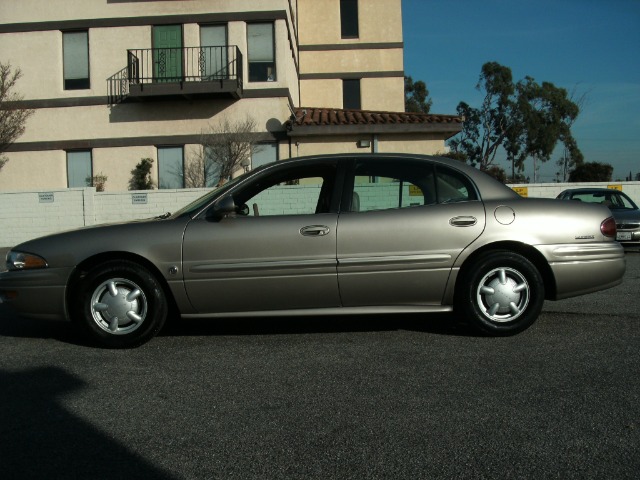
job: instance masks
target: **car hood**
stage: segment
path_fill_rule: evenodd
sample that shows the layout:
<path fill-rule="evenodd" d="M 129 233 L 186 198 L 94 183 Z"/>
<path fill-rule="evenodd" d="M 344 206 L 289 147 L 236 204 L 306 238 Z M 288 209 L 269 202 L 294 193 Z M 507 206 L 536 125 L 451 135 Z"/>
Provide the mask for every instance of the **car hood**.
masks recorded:
<path fill-rule="evenodd" d="M 87 258 L 97 255 L 113 252 L 122 252 L 145 257 L 152 261 L 157 258 L 181 258 L 182 234 L 190 218 L 176 218 L 174 219 L 148 219 L 124 223 L 108 224 L 83 228 L 45 236 L 19 244 L 11 250 L 32 253 L 43 257 L 50 267 L 68 267 L 77 265 Z"/>

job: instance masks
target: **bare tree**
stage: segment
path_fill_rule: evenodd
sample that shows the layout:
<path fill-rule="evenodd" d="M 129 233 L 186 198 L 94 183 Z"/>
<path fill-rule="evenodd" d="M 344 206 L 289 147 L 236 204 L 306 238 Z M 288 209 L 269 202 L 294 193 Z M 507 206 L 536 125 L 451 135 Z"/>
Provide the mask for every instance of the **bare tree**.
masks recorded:
<path fill-rule="evenodd" d="M 225 116 L 216 124 L 210 124 L 208 128 L 201 133 L 201 140 L 198 149 L 189 161 L 185 162 L 184 175 L 186 187 L 203 187 L 210 186 L 214 183 L 223 183 L 232 178 L 233 174 L 249 165 L 253 154 L 261 150 L 260 146 L 254 143 L 254 134 L 257 124 L 252 118 L 248 117 L 243 120 L 231 120 Z"/>
<path fill-rule="evenodd" d="M 29 109 L 19 108 L 18 104 L 23 97 L 12 91 L 16 83 L 22 76 L 19 68 L 12 70 L 11 65 L 0 62 L 0 171 L 8 160 L 4 154 L 11 144 L 24 133 L 26 120 L 34 111 Z"/>
<path fill-rule="evenodd" d="M 197 147 L 197 151 L 192 157 L 185 161 L 184 170 L 185 171 L 181 172 L 184 177 L 184 184 L 186 188 L 202 188 L 211 186 L 218 182 L 218 173 L 213 163 L 209 161 L 205 153 L 204 147 L 201 145 Z"/>

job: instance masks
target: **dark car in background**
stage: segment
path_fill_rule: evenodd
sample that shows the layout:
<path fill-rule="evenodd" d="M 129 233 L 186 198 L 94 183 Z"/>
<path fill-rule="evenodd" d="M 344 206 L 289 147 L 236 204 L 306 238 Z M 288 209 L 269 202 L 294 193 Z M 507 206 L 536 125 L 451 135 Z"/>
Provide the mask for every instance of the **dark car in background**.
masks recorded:
<path fill-rule="evenodd" d="M 611 211 L 616 222 L 617 232 L 616 239 L 624 245 L 635 246 L 640 246 L 640 209 L 629 196 L 619 190 L 604 188 L 579 188 L 563 190 L 557 197 L 558 199 L 579 201 L 587 203 L 594 203 L 607 206 Z"/>
<path fill-rule="evenodd" d="M 625 252 L 615 239 L 616 227 L 610 211 L 602 205 L 581 205 L 549 199 L 527 199 L 479 170 L 450 159 L 403 154 L 355 155 L 347 154 L 278 161 L 237 177 L 177 212 L 142 221 L 92 227 L 31 240 L 16 246 L 7 254 L 7 271 L 0 274 L 0 299 L 25 316 L 73 320 L 97 343 L 109 347 L 134 347 L 154 337 L 168 317 L 269 317 L 347 314 L 457 312 L 458 317 L 488 335 L 512 335 L 528 328 L 538 317 L 545 299 L 556 300 L 597 291 L 620 284 L 625 270 Z"/>

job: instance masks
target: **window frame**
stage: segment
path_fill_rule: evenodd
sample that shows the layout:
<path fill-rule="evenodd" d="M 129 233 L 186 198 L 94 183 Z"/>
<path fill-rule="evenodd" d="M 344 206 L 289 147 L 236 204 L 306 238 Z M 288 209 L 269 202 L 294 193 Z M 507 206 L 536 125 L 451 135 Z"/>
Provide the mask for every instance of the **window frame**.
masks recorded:
<path fill-rule="evenodd" d="M 267 162 L 260 163 L 257 165 L 254 164 L 254 157 L 255 153 L 252 149 L 251 162 L 251 168 L 252 170 L 264 165 L 275 162 L 279 161 L 279 142 L 259 142 L 255 144 L 258 148 L 266 146 L 269 147 L 274 147 L 275 151 L 275 159 Z"/>
<path fill-rule="evenodd" d="M 204 23 L 199 25 L 199 39 L 202 58 L 211 58 L 211 55 L 207 56 L 204 53 L 204 49 L 212 45 L 203 45 L 203 29 L 218 27 L 219 28 L 224 28 L 224 45 L 213 45 L 223 47 L 223 53 L 221 56 L 221 69 L 212 74 L 206 71 L 209 64 L 208 62 L 203 75 L 202 74 L 203 79 L 224 79 L 229 78 L 229 68 L 228 64 L 229 50 L 229 30 L 228 23 Z M 220 72 L 226 72 L 222 75 L 219 75 Z"/>
<path fill-rule="evenodd" d="M 88 29 L 81 29 L 79 30 L 65 30 L 61 31 L 62 35 L 62 52 L 63 74 L 63 90 L 89 90 L 91 87 L 91 74 L 90 51 L 90 37 Z M 72 54 L 66 54 L 65 43 L 65 35 L 77 34 L 82 33 L 86 34 L 86 78 L 75 78 L 67 79 L 68 70 L 67 65 L 67 56 Z M 69 56 L 69 62 L 71 62 L 71 58 Z"/>
<path fill-rule="evenodd" d="M 361 79 L 342 79 L 342 85 L 343 109 L 356 110 L 362 110 L 362 104 Z M 357 84 L 357 103 L 355 98 L 356 92 L 353 87 Z"/>
<path fill-rule="evenodd" d="M 168 190 L 175 189 L 185 189 L 185 177 L 184 173 L 185 165 L 185 145 L 156 145 L 156 152 L 158 168 L 158 189 Z M 161 168 L 160 150 L 168 150 L 170 149 L 177 150 L 181 150 L 181 166 L 182 172 L 180 176 L 181 178 L 181 186 L 177 187 L 162 187 L 162 180 L 161 176 L 162 172 Z"/>
<path fill-rule="evenodd" d="M 89 157 L 89 178 L 92 178 L 94 169 L 93 166 L 93 158 L 92 149 L 78 149 L 74 150 L 65 150 L 66 160 L 66 170 L 67 184 L 67 188 L 85 188 L 91 185 L 86 181 L 86 177 L 81 181 L 82 185 L 71 185 L 69 171 L 70 160 L 69 155 L 70 154 L 88 153 Z"/>
<path fill-rule="evenodd" d="M 256 22 L 246 23 L 247 61 L 247 81 L 251 83 L 268 82 L 277 82 L 277 62 L 276 39 L 276 30 L 274 21 L 270 21 L 268 22 Z M 272 79 L 268 75 L 266 79 L 252 79 L 251 72 L 251 67 L 252 63 L 270 63 L 268 62 L 251 62 L 251 55 L 249 41 L 249 28 L 256 25 L 271 25 L 271 33 L 272 63 L 273 72 L 272 73 Z"/>
<path fill-rule="evenodd" d="M 359 38 L 359 9 L 358 0 L 340 0 L 340 17 L 341 39 L 355 39 Z"/>

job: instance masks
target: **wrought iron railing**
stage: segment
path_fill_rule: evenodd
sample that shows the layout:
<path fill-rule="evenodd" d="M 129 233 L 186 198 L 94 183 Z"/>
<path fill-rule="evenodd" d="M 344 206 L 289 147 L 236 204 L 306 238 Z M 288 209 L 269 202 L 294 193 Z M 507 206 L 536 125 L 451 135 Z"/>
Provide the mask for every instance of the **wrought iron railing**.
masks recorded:
<path fill-rule="evenodd" d="M 209 46 L 207 47 L 197 47 L 142 49 L 130 49 L 127 53 L 127 66 L 108 79 L 109 100 L 111 104 L 119 103 L 129 95 L 131 85 L 139 85 L 165 83 L 212 82 L 230 80 L 236 81 L 239 88 L 242 89 L 243 67 L 242 55 L 237 46 Z"/>

